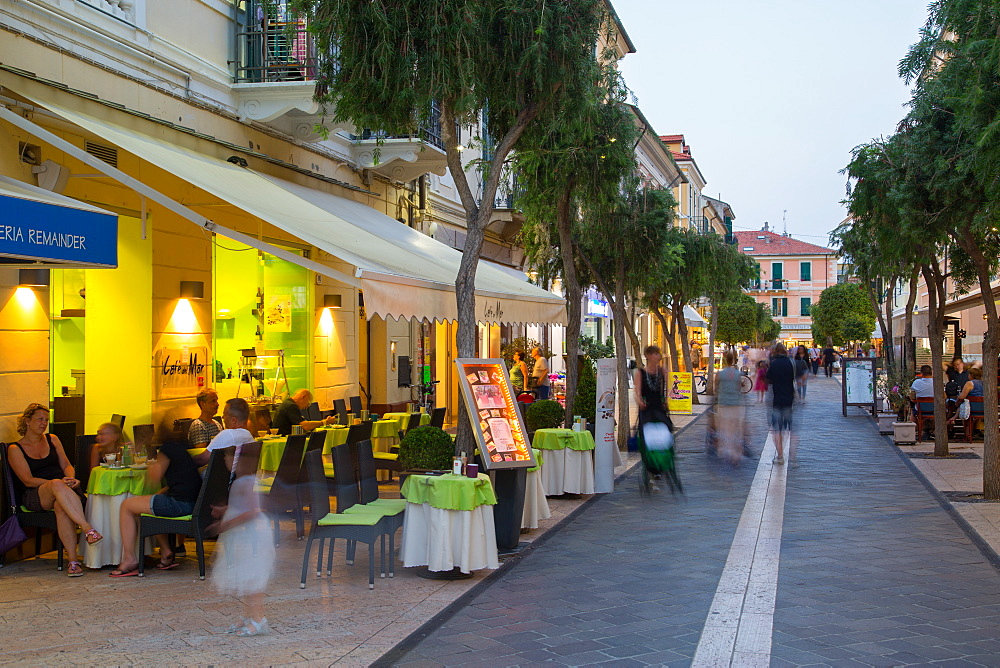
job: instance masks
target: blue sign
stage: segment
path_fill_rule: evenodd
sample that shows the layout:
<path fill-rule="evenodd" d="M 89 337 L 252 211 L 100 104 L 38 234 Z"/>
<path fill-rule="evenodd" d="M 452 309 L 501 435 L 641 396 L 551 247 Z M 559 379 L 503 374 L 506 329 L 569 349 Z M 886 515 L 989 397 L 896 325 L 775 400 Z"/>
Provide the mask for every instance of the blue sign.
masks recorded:
<path fill-rule="evenodd" d="M 0 256 L 31 260 L 109 267 L 117 267 L 117 216 L 94 209 L 81 209 L 28 199 L 0 195 Z"/>

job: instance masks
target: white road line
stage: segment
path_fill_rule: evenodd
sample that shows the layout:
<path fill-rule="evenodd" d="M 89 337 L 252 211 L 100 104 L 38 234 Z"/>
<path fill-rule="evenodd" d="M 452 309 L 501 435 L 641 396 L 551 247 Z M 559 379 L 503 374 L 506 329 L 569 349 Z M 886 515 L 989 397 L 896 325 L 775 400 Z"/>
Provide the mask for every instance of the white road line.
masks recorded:
<path fill-rule="evenodd" d="M 695 667 L 712 667 L 733 666 L 748 667 L 769 666 L 779 563 L 787 465 L 772 465 L 775 449 L 770 434 L 762 453 L 736 532 L 735 536 L 692 663 Z"/>

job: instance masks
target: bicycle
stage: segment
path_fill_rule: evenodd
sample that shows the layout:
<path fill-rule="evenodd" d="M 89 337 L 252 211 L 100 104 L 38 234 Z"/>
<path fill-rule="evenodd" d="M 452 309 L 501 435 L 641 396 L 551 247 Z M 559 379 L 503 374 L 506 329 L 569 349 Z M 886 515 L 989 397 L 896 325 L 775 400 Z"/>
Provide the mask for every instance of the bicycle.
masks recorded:
<path fill-rule="evenodd" d="M 753 380 L 750 378 L 747 367 L 742 367 L 740 370 L 741 393 L 745 394 L 751 392 L 753 385 Z M 694 375 L 694 386 L 698 395 L 705 394 L 708 388 L 708 384 L 707 377 L 702 374 Z"/>
<path fill-rule="evenodd" d="M 434 407 L 434 396 L 435 390 L 434 386 L 440 382 L 439 379 L 425 383 L 412 384 L 405 386 L 410 389 L 411 400 L 413 398 L 417 408 L 424 408 L 428 413 L 432 411 Z"/>

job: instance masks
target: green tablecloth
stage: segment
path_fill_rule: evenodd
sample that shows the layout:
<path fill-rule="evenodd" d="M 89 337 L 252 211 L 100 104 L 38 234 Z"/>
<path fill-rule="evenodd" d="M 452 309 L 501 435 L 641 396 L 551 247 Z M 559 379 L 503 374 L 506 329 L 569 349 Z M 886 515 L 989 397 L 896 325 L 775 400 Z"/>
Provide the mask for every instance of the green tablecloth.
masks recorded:
<path fill-rule="evenodd" d="M 129 468 L 115 469 L 106 468 L 102 466 L 91 470 L 87 490 L 88 494 L 96 494 L 114 496 L 127 493 L 138 496 L 152 494 L 158 491 L 162 487 L 159 483 L 147 481 L 146 470 L 137 470 Z"/>
<path fill-rule="evenodd" d="M 536 460 L 536 466 L 527 469 L 528 472 L 536 471 L 540 470 L 543 464 L 543 458 L 542 451 L 537 448 L 532 448 L 533 453 Z"/>
<path fill-rule="evenodd" d="M 333 426 L 331 427 L 319 428 L 328 433 L 324 442 L 323 455 L 329 455 L 334 447 L 346 443 L 349 430 L 349 427 L 343 426 Z"/>
<path fill-rule="evenodd" d="M 408 424 L 410 414 L 403 412 L 384 413 L 381 420 L 377 421 L 373 426 L 373 437 L 383 437 L 398 436 L 398 430 L 405 429 Z M 420 420 L 420 426 L 429 425 L 431 416 L 427 413 L 422 413 Z M 388 426 L 380 427 L 383 423 L 386 423 L 391 420 L 396 421 L 396 426 L 392 429 L 390 435 Z"/>
<path fill-rule="evenodd" d="M 287 440 L 287 436 L 269 436 L 257 439 L 262 444 L 259 468 L 264 471 L 277 471 Z M 343 426 L 332 426 L 317 429 L 326 432 L 323 450 L 323 455 L 329 455 L 332 447 L 346 443 L 349 429 Z"/>
<path fill-rule="evenodd" d="M 568 448 L 573 450 L 584 451 L 595 449 L 595 441 L 589 431 L 574 431 L 570 429 L 540 429 L 535 432 L 532 443 L 533 448 L 545 450 L 556 450 Z"/>
<path fill-rule="evenodd" d="M 441 476 L 413 475 L 407 476 L 400 493 L 408 502 L 418 504 L 426 503 L 433 507 L 441 509 L 470 511 L 482 505 L 496 505 L 496 498 L 488 476 L 482 473 L 475 479 L 449 473 Z"/>

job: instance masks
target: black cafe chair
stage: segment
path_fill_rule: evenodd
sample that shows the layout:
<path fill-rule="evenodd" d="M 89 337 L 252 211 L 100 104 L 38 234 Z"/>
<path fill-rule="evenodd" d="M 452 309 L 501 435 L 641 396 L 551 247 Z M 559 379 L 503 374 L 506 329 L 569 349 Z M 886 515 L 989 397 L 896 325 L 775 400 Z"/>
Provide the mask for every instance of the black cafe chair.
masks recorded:
<path fill-rule="evenodd" d="M 300 489 L 300 473 L 308 434 L 288 435 L 274 480 L 269 483 L 262 483 L 262 504 L 264 509 L 270 516 L 274 532 L 274 543 L 277 547 L 280 542 L 280 520 L 290 513 L 296 525 L 296 535 L 300 541 L 304 535 L 304 504 Z"/>
<path fill-rule="evenodd" d="M 447 411 L 447 407 L 440 407 L 434 409 L 431 416 L 430 425 L 443 429 Z"/>
<path fill-rule="evenodd" d="M 337 416 L 339 424 L 347 425 L 347 414 L 348 413 L 344 399 L 335 399 L 333 403 L 334 411 Z"/>
<path fill-rule="evenodd" d="M 305 409 L 304 414 L 305 419 L 311 421 L 318 421 L 323 419 L 321 413 L 318 402 L 313 402 Z"/>
<path fill-rule="evenodd" d="M 351 412 L 360 417 L 363 409 L 362 401 L 360 396 L 351 396 L 348 400 Z"/>
<path fill-rule="evenodd" d="M 120 430 L 124 430 L 125 419 L 126 419 L 124 415 L 116 414 L 112 414 L 109 422 L 118 426 Z"/>
<path fill-rule="evenodd" d="M 62 444 L 66 453 L 67 457 L 72 465 L 76 468 L 77 462 L 77 454 L 74 449 L 77 433 L 77 422 L 49 422 L 49 433 L 56 436 Z"/>
<path fill-rule="evenodd" d="M 55 512 L 51 510 L 35 512 L 29 511 L 17 503 L 13 482 L 13 473 L 9 465 L 7 454 L 8 443 L 0 443 L 0 467 L 3 473 L 3 486 L 6 490 L 5 495 L 11 515 L 16 516 L 18 522 L 23 529 L 35 528 L 35 553 L 36 557 L 41 554 L 41 529 L 53 531 L 53 540 L 55 549 L 57 553 L 57 570 L 62 571 L 64 563 L 63 548 L 58 532 Z M 0 565 L 4 555 L 0 553 Z"/>
<path fill-rule="evenodd" d="M 78 462 L 75 467 L 76 476 L 80 483 L 81 489 L 86 491 L 89 484 L 89 477 L 92 469 L 91 462 L 92 451 L 96 443 L 97 434 L 86 434 L 76 437 L 75 449 L 77 453 Z"/>

